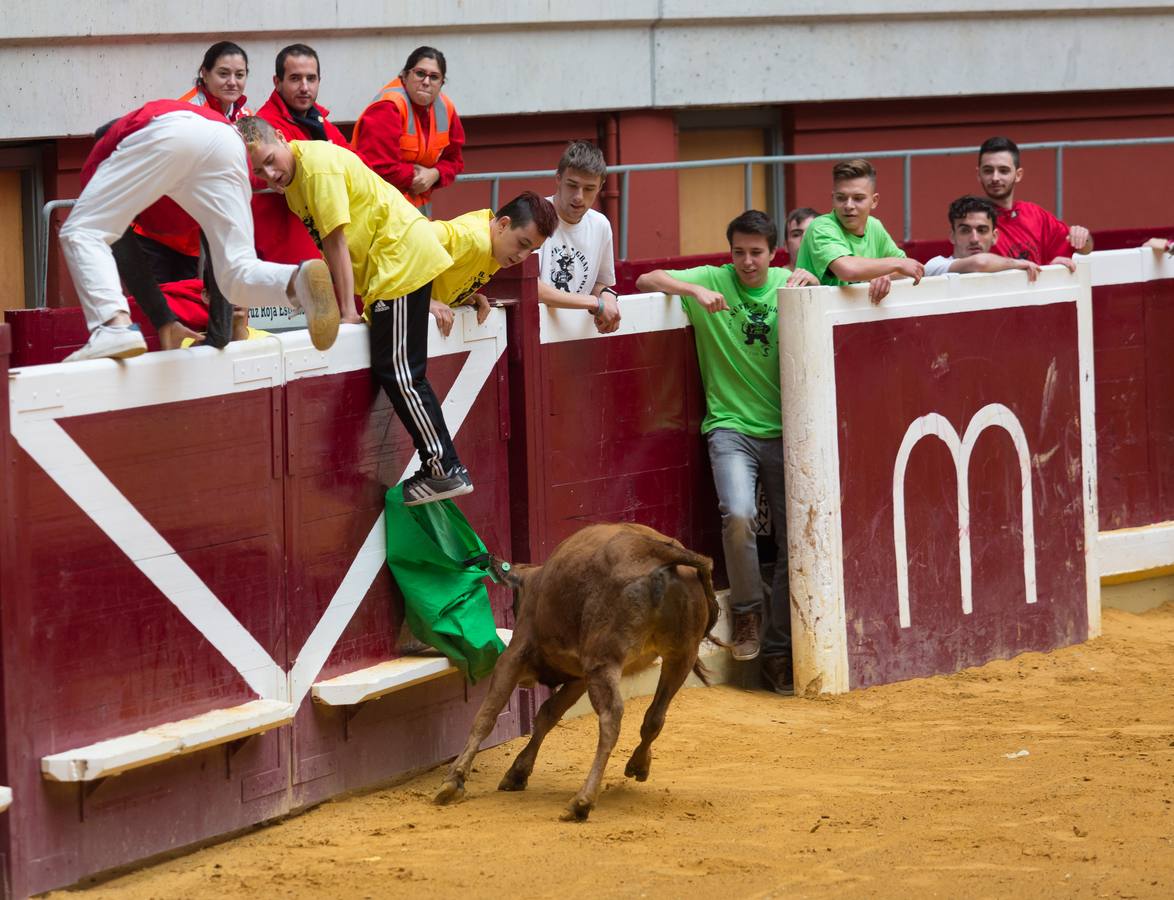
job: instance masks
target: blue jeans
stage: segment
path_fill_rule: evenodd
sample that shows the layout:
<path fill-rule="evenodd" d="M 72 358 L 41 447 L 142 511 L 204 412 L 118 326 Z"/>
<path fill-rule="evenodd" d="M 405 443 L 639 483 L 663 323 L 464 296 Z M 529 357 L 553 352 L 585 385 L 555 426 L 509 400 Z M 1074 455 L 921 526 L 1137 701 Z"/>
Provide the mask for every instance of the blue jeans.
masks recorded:
<path fill-rule="evenodd" d="M 791 655 L 791 632 L 787 554 L 785 489 L 782 439 L 758 439 L 727 429 L 715 429 L 707 435 L 709 453 L 722 520 L 722 534 L 727 574 L 730 585 L 730 606 L 733 613 L 761 612 L 764 626 L 761 636 L 761 656 Z M 769 598 L 761 575 L 755 530 L 756 506 L 756 481 L 761 477 L 770 510 L 778 556 Z"/>

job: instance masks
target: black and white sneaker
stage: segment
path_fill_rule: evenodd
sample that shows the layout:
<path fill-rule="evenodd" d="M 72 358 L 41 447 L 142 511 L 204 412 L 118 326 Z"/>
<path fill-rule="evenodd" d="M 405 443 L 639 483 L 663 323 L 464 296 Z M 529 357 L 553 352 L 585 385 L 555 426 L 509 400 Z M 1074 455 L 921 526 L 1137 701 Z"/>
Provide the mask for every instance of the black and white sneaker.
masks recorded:
<path fill-rule="evenodd" d="M 470 493 L 475 489 L 465 466 L 459 465 L 442 478 L 431 477 L 422 469 L 403 482 L 404 506 L 415 506 L 460 496 Z"/>

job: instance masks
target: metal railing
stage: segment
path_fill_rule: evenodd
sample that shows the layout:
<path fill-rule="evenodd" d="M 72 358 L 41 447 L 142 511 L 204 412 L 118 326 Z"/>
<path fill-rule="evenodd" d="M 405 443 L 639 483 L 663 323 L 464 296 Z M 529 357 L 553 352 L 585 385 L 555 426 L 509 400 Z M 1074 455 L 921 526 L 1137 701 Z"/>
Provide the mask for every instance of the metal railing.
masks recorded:
<path fill-rule="evenodd" d="M 914 158 L 939 157 L 977 154 L 977 146 L 960 147 L 809 154 L 734 157 L 719 159 L 659 163 L 624 164 L 608 166 L 608 173 L 621 175 L 619 238 L 619 255 L 622 260 L 628 258 L 630 181 L 632 173 L 740 166 L 744 167 L 744 209 L 753 207 L 753 166 L 839 161 L 852 158 L 881 159 L 901 159 L 903 163 L 903 193 L 904 203 L 903 242 L 912 240 L 912 162 Z M 1018 144 L 1020 151 L 1053 150 L 1055 155 L 1055 214 L 1062 219 L 1064 206 L 1064 154 L 1065 150 L 1174 144 L 1174 137 L 1057 141 Z M 537 178 L 553 178 L 556 170 L 532 170 L 528 171 L 463 174 L 456 179 L 463 182 L 490 182 L 490 207 L 498 209 L 501 182 Z"/>
<path fill-rule="evenodd" d="M 978 147 L 963 147 L 737 157 L 718 159 L 656 163 L 622 164 L 607 167 L 609 174 L 621 175 L 619 238 L 620 259 L 628 258 L 630 230 L 629 202 L 632 173 L 672 171 L 739 166 L 744 168 L 744 209 L 753 207 L 753 166 L 839 161 L 852 158 L 881 159 L 901 159 L 903 163 L 903 242 L 912 240 L 912 159 L 976 154 Z M 1053 150 L 1055 157 L 1055 215 L 1062 219 L 1064 206 L 1064 151 L 1074 149 L 1110 148 L 1174 144 L 1174 137 L 1152 137 L 1147 138 L 1082 140 L 1027 143 L 1019 144 L 1020 151 Z M 46 303 L 49 234 L 52 214 L 57 209 L 72 207 L 74 200 L 52 200 L 43 206 L 39 238 L 40 247 L 36 307 L 44 307 Z M 554 177 L 557 171 L 550 169 L 461 174 L 456 179 L 461 182 L 490 182 L 490 209 L 499 208 L 501 182 Z"/>

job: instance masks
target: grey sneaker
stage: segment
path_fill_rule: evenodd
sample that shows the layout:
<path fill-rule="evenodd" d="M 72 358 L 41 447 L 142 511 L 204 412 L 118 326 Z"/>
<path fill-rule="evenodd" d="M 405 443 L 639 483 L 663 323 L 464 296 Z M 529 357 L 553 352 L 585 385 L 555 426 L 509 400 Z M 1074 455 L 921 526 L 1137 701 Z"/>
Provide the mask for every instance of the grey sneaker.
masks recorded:
<path fill-rule="evenodd" d="M 733 613 L 732 655 L 734 659 L 740 661 L 746 661 L 756 659 L 760 650 L 759 635 L 759 614 L 755 612 Z"/>
<path fill-rule="evenodd" d="M 146 352 L 147 346 L 138 325 L 125 326 L 114 326 L 100 325 L 92 331 L 86 344 L 66 357 L 64 362 L 71 362 L 106 358 L 123 359 L 140 355 Z"/>
<path fill-rule="evenodd" d="M 464 495 L 472 492 L 474 488 L 468 473 L 464 466 L 457 466 L 443 478 L 430 477 L 423 469 L 403 482 L 404 506 L 415 506 Z"/>
<path fill-rule="evenodd" d="M 340 315 L 328 266 L 323 259 L 303 261 L 298 270 L 294 282 L 294 301 L 306 313 L 308 330 L 313 346 L 324 352 L 334 344 L 338 332 Z"/>

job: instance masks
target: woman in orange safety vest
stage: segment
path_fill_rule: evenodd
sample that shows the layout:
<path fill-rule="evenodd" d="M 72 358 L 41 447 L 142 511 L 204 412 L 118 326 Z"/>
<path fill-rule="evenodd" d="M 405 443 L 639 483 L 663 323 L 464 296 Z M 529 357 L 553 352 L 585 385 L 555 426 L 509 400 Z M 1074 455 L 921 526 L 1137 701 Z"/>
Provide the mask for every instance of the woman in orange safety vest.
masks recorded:
<path fill-rule="evenodd" d="M 447 187 L 464 168 L 461 150 L 465 136 L 454 105 L 441 90 L 446 78 L 446 62 L 443 53 L 433 47 L 419 47 L 411 53 L 399 75 L 382 88 L 371 103 L 360 115 L 354 126 L 352 148 L 371 169 L 400 190 L 417 208 L 427 204 L 434 189 Z"/>

